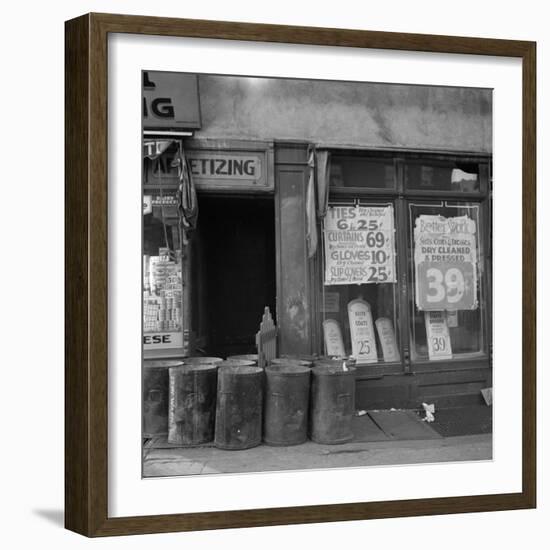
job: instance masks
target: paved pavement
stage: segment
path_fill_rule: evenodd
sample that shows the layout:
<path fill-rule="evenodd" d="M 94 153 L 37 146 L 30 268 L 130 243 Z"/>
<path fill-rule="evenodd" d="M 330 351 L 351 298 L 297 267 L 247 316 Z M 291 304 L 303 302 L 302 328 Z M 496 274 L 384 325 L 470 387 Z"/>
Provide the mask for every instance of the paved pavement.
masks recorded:
<path fill-rule="evenodd" d="M 433 439 L 395 440 L 368 442 L 353 442 L 337 445 L 321 445 L 309 441 L 301 445 L 288 447 L 273 447 L 265 445 L 242 451 L 224 451 L 211 446 L 191 448 L 144 448 L 144 477 L 272 471 L 334 468 L 370 466 L 481 460 L 490 460 L 492 456 L 492 434 L 453 437 L 444 437 Z"/>

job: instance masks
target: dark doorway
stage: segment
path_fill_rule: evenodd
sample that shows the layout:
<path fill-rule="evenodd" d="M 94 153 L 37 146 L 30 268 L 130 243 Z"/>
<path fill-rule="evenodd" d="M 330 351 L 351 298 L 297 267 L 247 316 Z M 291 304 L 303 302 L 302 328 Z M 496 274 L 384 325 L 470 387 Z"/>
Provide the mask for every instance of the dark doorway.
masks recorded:
<path fill-rule="evenodd" d="M 275 256 L 275 226 L 273 198 L 252 198 L 202 195 L 199 199 L 199 220 L 192 261 L 193 268 L 193 325 L 198 337 L 196 343 L 197 352 L 224 358 L 232 354 L 256 353 L 255 338 L 264 308 L 268 305 L 275 319 L 276 285 Z"/>

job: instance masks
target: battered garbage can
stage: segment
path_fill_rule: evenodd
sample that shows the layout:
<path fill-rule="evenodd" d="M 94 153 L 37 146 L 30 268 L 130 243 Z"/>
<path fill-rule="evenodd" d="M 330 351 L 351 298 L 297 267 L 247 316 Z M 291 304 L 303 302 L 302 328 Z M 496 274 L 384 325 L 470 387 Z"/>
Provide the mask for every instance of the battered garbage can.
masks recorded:
<path fill-rule="evenodd" d="M 216 405 L 217 383 L 217 364 L 197 364 L 169 368 L 169 391 L 170 401 L 168 425 L 169 423 L 168 442 L 186 446 L 198 445 L 214 440 L 214 428 Z"/>
<path fill-rule="evenodd" d="M 149 437 L 161 436 L 168 434 L 168 412 L 169 376 L 168 372 L 169 368 L 182 365 L 182 361 L 165 360 L 161 361 L 145 361 L 143 371 L 143 383 L 142 387 L 143 395 L 143 437 Z"/>
<path fill-rule="evenodd" d="M 215 434 L 215 446 L 221 449 L 232 450 L 239 450 L 251 448 L 260 444 L 262 437 L 263 374 L 263 369 L 252 366 L 226 366 L 218 369 L 218 385 Z"/>
<path fill-rule="evenodd" d="M 267 444 L 277 446 L 286 446 L 302 444 L 307 440 L 307 436 L 310 384 L 310 368 L 296 364 L 288 365 L 281 364 L 268 366 L 265 370 L 266 380 L 264 419 L 264 440 Z"/>
<path fill-rule="evenodd" d="M 311 438 L 314 442 L 324 444 L 337 444 L 353 440 L 352 420 L 355 409 L 355 369 L 348 366 L 346 371 L 339 365 L 320 364 L 312 369 L 311 396 Z"/>

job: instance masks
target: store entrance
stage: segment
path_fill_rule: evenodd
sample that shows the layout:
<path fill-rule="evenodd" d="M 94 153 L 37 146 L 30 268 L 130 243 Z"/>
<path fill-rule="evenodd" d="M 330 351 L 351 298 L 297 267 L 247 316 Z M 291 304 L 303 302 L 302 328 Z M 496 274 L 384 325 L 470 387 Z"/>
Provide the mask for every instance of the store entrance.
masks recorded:
<path fill-rule="evenodd" d="M 193 253 L 193 284 L 191 292 L 193 299 L 192 312 L 194 331 L 196 335 L 195 352 L 212 356 L 225 357 L 236 354 L 256 353 L 255 338 L 264 308 L 268 305 L 274 317 L 276 299 L 275 242 L 274 198 L 211 196 L 201 195 L 199 199 L 199 218 Z"/>

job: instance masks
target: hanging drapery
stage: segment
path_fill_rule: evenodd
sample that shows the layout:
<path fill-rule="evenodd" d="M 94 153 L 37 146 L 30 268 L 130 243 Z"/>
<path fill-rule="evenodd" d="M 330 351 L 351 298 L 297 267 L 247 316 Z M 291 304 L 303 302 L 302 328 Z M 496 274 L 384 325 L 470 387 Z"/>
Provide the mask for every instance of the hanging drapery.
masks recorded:
<path fill-rule="evenodd" d="M 320 220 L 323 220 L 326 214 L 328 206 L 328 202 L 330 178 L 330 154 L 327 150 L 316 151 L 316 169 L 317 191 L 317 214 Z"/>
<path fill-rule="evenodd" d="M 179 185 L 178 192 L 178 207 L 180 215 L 179 218 L 181 229 L 182 242 L 186 245 L 188 242 L 189 233 L 196 228 L 198 216 L 198 202 L 195 188 L 184 151 L 182 142 L 178 142 L 178 149 L 177 154 L 172 163 L 173 166 L 178 168 Z"/>
<path fill-rule="evenodd" d="M 310 146 L 307 153 L 308 159 L 308 182 L 306 198 L 306 221 L 307 225 L 306 234 L 308 257 L 310 258 L 314 256 L 316 252 L 318 243 L 317 226 L 315 191 L 315 151 L 314 147 Z"/>
<path fill-rule="evenodd" d="M 308 161 L 308 181 L 306 199 L 307 242 L 308 256 L 310 258 L 314 256 L 317 250 L 318 244 L 318 239 L 317 220 L 323 220 L 327 212 L 330 177 L 330 153 L 327 151 L 316 151 L 315 147 L 310 146 L 307 153 Z"/>

